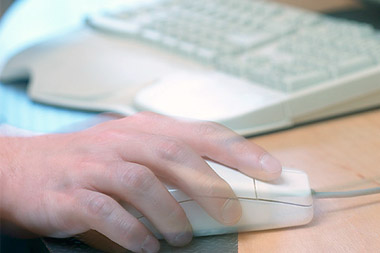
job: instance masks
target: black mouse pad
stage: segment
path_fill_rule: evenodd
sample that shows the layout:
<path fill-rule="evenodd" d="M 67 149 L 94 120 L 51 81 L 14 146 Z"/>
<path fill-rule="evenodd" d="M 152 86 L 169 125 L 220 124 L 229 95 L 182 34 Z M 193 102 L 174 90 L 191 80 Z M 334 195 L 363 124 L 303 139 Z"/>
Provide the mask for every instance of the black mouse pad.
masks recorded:
<path fill-rule="evenodd" d="M 193 238 L 192 242 L 188 245 L 184 247 L 173 247 L 168 244 L 164 241 L 160 241 L 161 245 L 160 252 L 167 253 L 172 252 L 191 253 L 195 252 L 200 253 L 226 252 L 231 253 L 238 253 L 238 234 L 228 234 L 226 235 L 210 236 Z M 88 246 L 80 241 L 74 238 L 59 239 L 49 238 L 43 238 L 42 241 L 46 248 L 46 252 L 57 253 L 97 253 L 102 252 Z"/>

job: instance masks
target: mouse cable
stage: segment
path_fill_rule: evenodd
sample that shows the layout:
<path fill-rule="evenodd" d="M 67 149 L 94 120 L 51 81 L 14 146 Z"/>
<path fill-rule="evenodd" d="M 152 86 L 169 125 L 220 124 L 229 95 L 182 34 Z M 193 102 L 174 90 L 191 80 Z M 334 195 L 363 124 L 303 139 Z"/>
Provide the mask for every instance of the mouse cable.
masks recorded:
<path fill-rule="evenodd" d="M 318 192 L 312 189 L 312 195 L 316 198 L 345 198 L 361 196 L 367 195 L 376 194 L 380 193 L 380 187 L 376 187 L 372 188 L 364 189 L 347 191 L 331 192 Z"/>

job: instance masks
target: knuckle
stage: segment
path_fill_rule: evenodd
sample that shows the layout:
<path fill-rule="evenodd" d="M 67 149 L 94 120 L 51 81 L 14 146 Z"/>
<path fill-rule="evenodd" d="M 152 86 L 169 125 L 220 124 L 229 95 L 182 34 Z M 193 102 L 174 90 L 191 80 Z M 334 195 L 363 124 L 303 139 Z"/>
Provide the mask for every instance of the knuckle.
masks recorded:
<path fill-rule="evenodd" d="M 202 136 L 210 136 L 218 134 L 222 131 L 223 131 L 224 127 L 219 124 L 214 122 L 204 121 L 205 122 L 200 122 L 197 128 L 196 129 L 198 130 L 197 133 L 198 134 Z"/>
<path fill-rule="evenodd" d="M 150 121 L 157 118 L 162 117 L 161 115 L 156 113 L 147 111 L 142 111 L 144 112 L 140 112 L 128 117 L 131 120 L 143 123 L 149 121 Z"/>
<path fill-rule="evenodd" d="M 139 115 L 145 117 L 155 117 L 160 115 L 158 114 L 153 112 L 147 111 L 143 111 L 138 113 L 135 115 Z"/>
<path fill-rule="evenodd" d="M 86 210 L 87 210 L 89 214 L 103 218 L 106 218 L 110 216 L 114 210 L 114 206 L 112 202 L 107 197 L 103 196 L 98 196 L 91 198 L 87 203 Z"/>
<path fill-rule="evenodd" d="M 222 187 L 220 183 L 219 184 L 214 180 L 210 180 L 209 178 L 208 183 L 207 181 L 205 185 L 206 187 L 205 192 L 206 196 L 217 196 L 220 191 Z"/>
<path fill-rule="evenodd" d="M 156 183 L 156 178 L 152 172 L 150 170 L 143 166 L 133 165 L 133 167 L 123 171 L 121 174 L 120 179 L 123 186 L 131 190 L 144 192 L 150 189 L 150 187 Z"/>
<path fill-rule="evenodd" d="M 220 181 L 216 178 L 209 176 L 203 178 L 203 183 L 202 185 L 204 186 L 203 190 L 203 194 L 207 197 L 219 197 L 223 198 L 228 197 L 230 192 L 230 188 L 228 184 L 224 181 L 220 179 Z"/>
<path fill-rule="evenodd" d="M 126 241 L 128 241 L 133 238 L 133 234 L 134 232 L 137 228 L 137 224 L 134 222 L 128 219 L 122 219 L 118 221 L 118 226 L 125 236 Z"/>
<path fill-rule="evenodd" d="M 165 139 L 160 142 L 157 149 L 158 154 L 161 159 L 170 160 L 170 161 L 177 160 L 181 157 L 183 156 L 185 149 L 185 145 L 180 142 L 180 141 L 172 139 Z"/>

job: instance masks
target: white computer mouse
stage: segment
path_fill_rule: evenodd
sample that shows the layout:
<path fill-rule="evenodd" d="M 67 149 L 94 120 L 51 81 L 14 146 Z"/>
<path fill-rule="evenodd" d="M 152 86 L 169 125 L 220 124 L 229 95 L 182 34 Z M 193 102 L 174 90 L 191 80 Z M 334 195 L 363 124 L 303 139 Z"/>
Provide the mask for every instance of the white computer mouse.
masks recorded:
<path fill-rule="evenodd" d="M 167 188 L 173 197 L 178 201 L 184 210 L 192 226 L 194 236 L 204 236 L 238 232 L 264 230 L 302 225 L 310 222 L 313 217 L 313 201 L 311 191 L 306 173 L 298 170 L 284 168 L 280 178 L 271 182 L 263 182 L 259 180 L 253 179 L 235 170 L 213 162 L 208 162 L 212 169 L 229 184 L 238 198 L 242 207 L 242 215 L 240 220 L 236 225 L 230 226 L 222 225 L 210 216 L 192 199 L 180 190 L 173 188 Z M 154 227 L 143 215 L 133 208 L 129 206 L 124 207 L 137 218 L 161 240 L 162 236 Z"/>

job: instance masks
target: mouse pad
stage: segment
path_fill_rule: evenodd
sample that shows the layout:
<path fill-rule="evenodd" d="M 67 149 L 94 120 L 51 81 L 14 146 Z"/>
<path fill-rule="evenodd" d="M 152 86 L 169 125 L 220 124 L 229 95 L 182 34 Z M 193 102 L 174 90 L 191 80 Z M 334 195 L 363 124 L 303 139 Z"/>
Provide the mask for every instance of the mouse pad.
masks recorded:
<path fill-rule="evenodd" d="M 219 252 L 238 253 L 238 234 L 236 233 L 232 234 L 213 236 L 201 237 L 193 238 L 192 242 L 188 245 L 180 248 L 171 246 L 164 241 L 160 241 L 161 245 L 160 252 L 167 253 L 171 252 L 175 253 L 179 252 L 184 253 L 188 253 L 195 252 L 200 253 L 204 252 L 205 253 Z M 43 238 L 42 241 L 46 248 L 47 252 L 56 253 L 97 253 L 102 252 L 88 246 L 80 241 L 74 238 L 59 239 L 49 238 Z"/>

